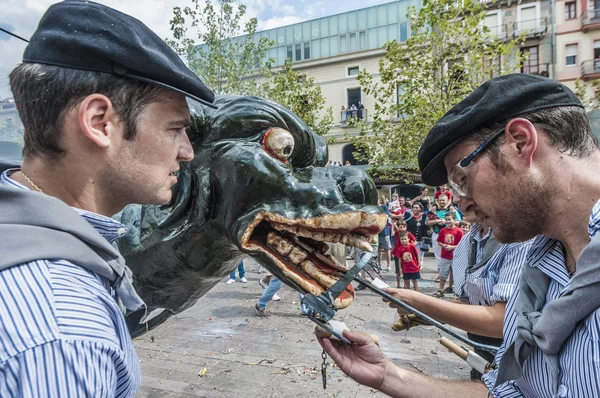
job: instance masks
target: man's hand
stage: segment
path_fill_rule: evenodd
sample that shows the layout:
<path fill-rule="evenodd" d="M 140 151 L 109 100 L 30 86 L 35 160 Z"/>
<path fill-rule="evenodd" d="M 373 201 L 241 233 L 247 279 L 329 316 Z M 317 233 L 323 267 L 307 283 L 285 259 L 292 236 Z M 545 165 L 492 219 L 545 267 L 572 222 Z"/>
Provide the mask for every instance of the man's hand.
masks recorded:
<path fill-rule="evenodd" d="M 380 389 L 388 369 L 395 366 L 383 353 L 368 334 L 360 332 L 351 332 L 345 329 L 342 335 L 353 344 L 349 345 L 333 339 L 317 337 L 320 344 L 344 373 L 359 383 L 376 389 Z"/>
<path fill-rule="evenodd" d="M 401 289 L 387 288 L 382 290 L 389 294 L 393 296 L 397 299 L 411 305 L 409 302 L 415 293 L 418 294 L 418 293 L 412 290 L 408 289 Z M 413 313 L 400 307 L 396 304 L 391 302 L 385 298 L 381 298 L 384 302 L 388 303 L 389 307 L 396 309 L 399 315 L 407 315 Z"/>

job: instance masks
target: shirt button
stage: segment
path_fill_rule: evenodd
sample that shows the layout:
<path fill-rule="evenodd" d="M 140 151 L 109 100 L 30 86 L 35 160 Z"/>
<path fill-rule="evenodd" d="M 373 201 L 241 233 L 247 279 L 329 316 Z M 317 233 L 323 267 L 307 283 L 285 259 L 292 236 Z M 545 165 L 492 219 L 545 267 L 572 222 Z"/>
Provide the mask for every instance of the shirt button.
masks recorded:
<path fill-rule="evenodd" d="M 557 396 L 560 398 L 564 398 L 567 397 L 567 389 L 565 385 L 560 385 L 558 388 Z"/>
<path fill-rule="evenodd" d="M 120 236 L 121 235 L 126 233 L 126 228 L 122 227 L 118 229 L 117 232 Z"/>

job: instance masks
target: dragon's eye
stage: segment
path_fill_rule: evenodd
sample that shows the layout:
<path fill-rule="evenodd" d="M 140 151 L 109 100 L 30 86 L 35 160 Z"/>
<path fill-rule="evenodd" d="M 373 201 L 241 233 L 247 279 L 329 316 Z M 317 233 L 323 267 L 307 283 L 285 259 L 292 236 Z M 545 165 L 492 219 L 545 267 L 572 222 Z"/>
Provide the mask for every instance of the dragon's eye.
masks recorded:
<path fill-rule="evenodd" d="M 286 164 L 292 155 L 294 150 L 294 138 L 291 133 L 284 129 L 280 128 L 270 128 L 264 135 L 261 142 L 264 149 L 273 156 Z"/>

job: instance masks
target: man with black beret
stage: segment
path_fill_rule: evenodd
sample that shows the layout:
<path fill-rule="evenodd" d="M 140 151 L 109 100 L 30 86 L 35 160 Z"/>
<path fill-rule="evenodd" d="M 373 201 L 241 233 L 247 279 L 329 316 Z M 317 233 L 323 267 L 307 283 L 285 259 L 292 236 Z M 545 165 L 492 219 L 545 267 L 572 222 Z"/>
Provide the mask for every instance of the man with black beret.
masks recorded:
<path fill-rule="evenodd" d="M 185 97 L 212 106 L 213 94 L 164 42 L 139 20 L 102 5 L 83 0 L 69 0 L 51 6 L 41 20 L 24 53 L 23 62 L 10 73 L 10 85 L 25 131 L 22 167 L 0 173 L 0 397 L 134 397 L 141 383 L 140 365 L 128 331 L 144 321 L 145 305 L 133 288 L 131 274 L 113 243 L 126 232 L 124 226 L 110 217 L 129 204 L 165 204 L 170 202 L 180 163 L 193 159 L 193 150 L 186 133 L 191 118 Z"/>
<path fill-rule="evenodd" d="M 600 397 L 600 237 L 600 151 L 581 102 L 566 86 L 546 78 L 516 73 L 493 79 L 483 84 L 440 119 L 425 139 L 419 154 L 419 163 L 426 185 L 449 183 L 462 211 L 472 212 L 493 229 L 497 240 L 502 243 L 520 242 L 536 237 L 523 267 L 518 295 L 513 295 L 507 305 L 504 326 L 504 342 L 496 357 L 497 369 L 482 376 L 485 386 L 479 383 L 441 381 L 395 367 L 367 337 L 354 333 L 346 334 L 354 345 L 348 347 L 323 339 L 321 343 L 343 370 L 358 381 L 395 396 L 485 396 L 486 391 L 496 397 Z"/>

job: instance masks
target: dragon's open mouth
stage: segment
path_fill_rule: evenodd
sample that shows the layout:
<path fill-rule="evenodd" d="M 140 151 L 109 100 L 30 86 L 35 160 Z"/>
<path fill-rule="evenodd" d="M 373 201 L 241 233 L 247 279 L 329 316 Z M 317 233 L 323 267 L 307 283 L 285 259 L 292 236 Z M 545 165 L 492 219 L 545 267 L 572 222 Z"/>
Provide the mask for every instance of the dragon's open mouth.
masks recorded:
<path fill-rule="evenodd" d="M 319 295 L 330 287 L 348 270 L 345 265 L 341 264 L 332 256 L 323 254 L 329 249 L 327 242 L 351 245 L 363 250 L 371 251 L 370 239 L 385 227 L 388 218 L 382 214 L 371 214 L 364 212 L 352 212 L 323 216 L 311 219 L 289 219 L 277 214 L 264 212 L 257 215 L 242 236 L 242 248 L 249 250 L 262 252 L 269 256 L 286 277 L 294 282 L 307 293 Z M 336 300 L 337 308 L 345 308 L 354 300 L 354 289 L 349 284 L 347 288 Z"/>

